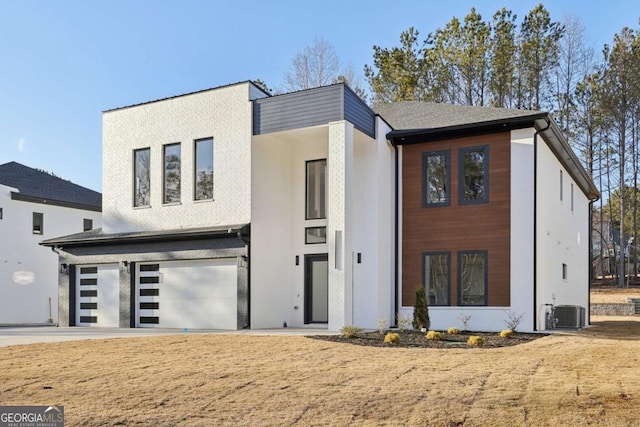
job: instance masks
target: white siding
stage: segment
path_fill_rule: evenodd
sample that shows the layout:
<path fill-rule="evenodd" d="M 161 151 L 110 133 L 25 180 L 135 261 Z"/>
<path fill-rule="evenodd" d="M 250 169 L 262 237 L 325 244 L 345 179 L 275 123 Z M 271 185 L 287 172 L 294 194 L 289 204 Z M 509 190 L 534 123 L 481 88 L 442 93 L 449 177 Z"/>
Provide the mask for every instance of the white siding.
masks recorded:
<path fill-rule="evenodd" d="M 249 100 L 251 83 L 244 83 L 106 112 L 103 117 L 103 181 L 104 231 L 108 233 L 237 224 L 250 222 L 251 148 L 251 120 L 252 108 Z M 194 201 L 194 140 L 213 136 L 214 142 L 214 201 Z M 181 204 L 162 205 L 162 145 L 181 142 Z M 133 150 L 151 147 L 151 195 L 149 208 L 133 208 Z"/>
<path fill-rule="evenodd" d="M 92 219 L 94 228 L 101 228 L 101 213 L 50 205 L 11 200 L 10 192 L 18 190 L 0 185 L 0 205 L 3 209 L 3 217 L 0 221 L 0 233 L 3 243 L 0 252 L 0 324 L 46 324 L 50 318 L 49 305 L 49 298 L 51 298 L 51 318 L 55 324 L 58 320 L 58 255 L 48 247 L 39 246 L 39 242 L 46 239 L 83 232 L 83 218 Z M 44 213 L 43 235 L 32 233 L 32 212 Z"/>

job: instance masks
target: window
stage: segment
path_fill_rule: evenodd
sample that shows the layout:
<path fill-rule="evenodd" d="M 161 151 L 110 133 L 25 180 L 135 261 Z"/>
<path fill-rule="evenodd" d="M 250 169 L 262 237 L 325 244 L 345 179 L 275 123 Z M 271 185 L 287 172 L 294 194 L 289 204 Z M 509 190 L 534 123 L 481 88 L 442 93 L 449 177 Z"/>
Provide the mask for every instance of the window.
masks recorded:
<path fill-rule="evenodd" d="M 4 219 L 3 218 L 3 208 L 0 207 L 0 220 Z"/>
<path fill-rule="evenodd" d="M 213 142 L 213 138 L 195 140 L 195 171 L 194 200 L 213 200 L 213 167 L 214 163 Z"/>
<path fill-rule="evenodd" d="M 489 155 L 487 146 L 478 147 L 464 148 L 459 151 L 459 182 L 460 188 L 459 192 L 460 204 L 464 204 L 483 203 L 488 202 L 489 194 L 489 176 L 488 172 L 489 166 Z"/>
<path fill-rule="evenodd" d="M 563 201 L 563 172 L 564 171 L 560 170 L 560 201 Z"/>
<path fill-rule="evenodd" d="M 326 195 L 327 163 L 326 159 L 306 161 L 306 220 L 317 219 L 322 219 L 326 218 Z"/>
<path fill-rule="evenodd" d="M 423 153 L 423 180 L 422 187 L 423 207 L 444 206 L 448 206 L 450 202 L 449 200 L 450 164 L 450 155 L 448 151 L 441 151 L 439 152 L 431 152 Z"/>
<path fill-rule="evenodd" d="M 134 207 L 150 206 L 150 148 L 146 148 L 144 149 L 134 150 Z"/>
<path fill-rule="evenodd" d="M 326 243 L 326 227 L 309 227 L 305 228 L 305 244 L 315 244 Z"/>
<path fill-rule="evenodd" d="M 567 264 L 562 263 L 562 279 L 566 281 L 568 277 L 568 271 Z"/>
<path fill-rule="evenodd" d="M 574 210 L 574 187 L 573 183 L 571 183 L 570 190 L 570 196 L 571 212 L 575 211 Z"/>
<path fill-rule="evenodd" d="M 425 253 L 423 259 L 423 278 L 427 297 L 428 305 L 433 306 L 442 306 L 450 305 L 450 253 Z"/>
<path fill-rule="evenodd" d="M 43 233 L 43 213 L 41 213 L 33 212 L 32 230 L 33 234 L 38 234 L 42 235 Z"/>
<path fill-rule="evenodd" d="M 466 251 L 458 253 L 458 283 L 459 305 L 471 305 L 482 306 L 487 305 L 487 258 L 488 256 L 486 251 Z"/>
<path fill-rule="evenodd" d="M 92 219 L 85 219 L 87 218 L 83 219 L 83 231 L 88 231 L 93 229 L 93 223 Z"/>
<path fill-rule="evenodd" d="M 163 200 L 164 204 L 180 202 L 181 194 L 181 147 L 179 143 L 165 145 L 163 148 L 163 179 L 164 183 Z"/>

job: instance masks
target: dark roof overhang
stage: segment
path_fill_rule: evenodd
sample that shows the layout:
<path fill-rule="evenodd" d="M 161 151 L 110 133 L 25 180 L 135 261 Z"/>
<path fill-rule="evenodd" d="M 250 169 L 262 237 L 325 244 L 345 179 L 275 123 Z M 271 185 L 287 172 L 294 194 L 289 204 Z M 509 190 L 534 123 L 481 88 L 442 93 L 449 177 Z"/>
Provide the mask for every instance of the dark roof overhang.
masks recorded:
<path fill-rule="evenodd" d="M 141 243 L 170 242 L 174 241 L 197 240 L 216 238 L 238 238 L 246 242 L 250 240 L 250 224 L 235 225 L 214 227 L 147 231 L 106 234 L 100 229 L 93 230 L 86 232 L 41 241 L 39 245 L 58 248 L 85 246 L 118 245 L 127 245 Z"/>
<path fill-rule="evenodd" d="M 90 205 L 70 202 L 27 195 L 22 193 L 16 192 L 11 192 L 11 199 L 14 200 L 56 206 L 85 210 L 97 212 L 101 212 L 102 210 L 101 206 Z"/>

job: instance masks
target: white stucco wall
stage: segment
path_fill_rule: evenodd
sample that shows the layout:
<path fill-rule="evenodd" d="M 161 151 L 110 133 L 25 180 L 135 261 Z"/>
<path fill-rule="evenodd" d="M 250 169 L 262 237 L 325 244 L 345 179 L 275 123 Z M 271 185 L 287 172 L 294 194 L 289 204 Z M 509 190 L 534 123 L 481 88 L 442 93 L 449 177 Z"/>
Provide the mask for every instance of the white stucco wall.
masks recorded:
<path fill-rule="evenodd" d="M 58 255 L 48 247 L 38 245 L 42 240 L 82 232 L 84 219 L 92 219 L 94 228 L 101 227 L 101 213 L 50 205 L 11 200 L 10 191 L 18 191 L 9 187 L 0 185 L 0 205 L 3 209 L 3 216 L 0 222 L 0 232 L 3 242 L 0 252 L 0 324 L 46 324 L 50 318 L 49 305 L 49 298 L 51 298 L 51 318 L 55 324 L 58 320 Z M 33 212 L 43 213 L 43 234 L 32 234 L 32 216 Z"/>
<path fill-rule="evenodd" d="M 589 291 L 589 201 L 546 144 L 539 138 L 537 150 L 538 155 L 537 186 L 537 282 L 538 328 L 544 330 L 544 304 L 565 305 L 580 305 L 588 311 Z M 568 273 L 567 280 L 562 279 L 562 263 L 567 265 Z M 560 170 L 563 174 L 563 200 L 560 200 Z M 573 212 L 571 208 L 571 188 L 573 184 Z"/>
<path fill-rule="evenodd" d="M 252 108 L 250 97 L 258 94 L 249 82 L 234 85 L 105 112 L 103 116 L 103 181 L 104 231 L 108 233 L 159 229 L 167 229 L 248 223 L 250 219 L 251 154 Z M 214 201 L 194 201 L 194 140 L 213 136 L 214 146 Z M 181 142 L 181 203 L 163 205 L 162 162 L 163 145 Z M 151 184 L 150 207 L 133 208 L 133 149 L 151 148 Z"/>

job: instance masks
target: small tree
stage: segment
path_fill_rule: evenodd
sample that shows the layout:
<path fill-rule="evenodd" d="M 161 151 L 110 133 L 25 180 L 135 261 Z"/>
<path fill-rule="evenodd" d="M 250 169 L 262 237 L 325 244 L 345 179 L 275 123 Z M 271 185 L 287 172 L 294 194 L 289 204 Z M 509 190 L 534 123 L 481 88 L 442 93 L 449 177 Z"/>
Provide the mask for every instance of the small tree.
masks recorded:
<path fill-rule="evenodd" d="M 426 294 L 424 286 L 420 286 L 416 292 L 416 297 L 414 306 L 413 319 L 413 324 L 414 329 L 419 329 L 423 328 L 430 329 L 430 322 L 427 303 L 426 298 Z"/>

